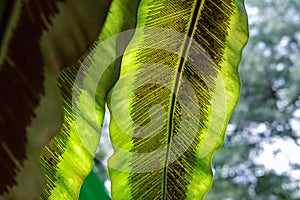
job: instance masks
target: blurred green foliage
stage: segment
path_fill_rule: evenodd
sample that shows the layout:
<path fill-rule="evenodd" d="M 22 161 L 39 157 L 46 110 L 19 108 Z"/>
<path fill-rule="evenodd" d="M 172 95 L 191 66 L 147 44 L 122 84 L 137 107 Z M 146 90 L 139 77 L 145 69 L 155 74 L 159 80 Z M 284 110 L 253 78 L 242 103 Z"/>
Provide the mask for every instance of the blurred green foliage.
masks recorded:
<path fill-rule="evenodd" d="M 243 54 L 243 58 L 240 67 L 240 74 L 243 87 L 239 103 L 231 118 L 230 125 L 224 145 L 215 155 L 213 165 L 215 172 L 215 179 L 211 190 L 205 200 L 239 200 L 258 199 L 267 200 L 300 199 L 299 192 L 300 181 L 292 177 L 292 172 L 299 172 L 300 165 L 290 160 L 290 171 L 280 173 L 255 161 L 263 151 L 263 144 L 271 144 L 280 139 L 292 141 L 299 147 L 300 143 L 300 134 L 298 129 L 293 126 L 293 121 L 300 121 L 299 116 L 295 116 L 295 112 L 300 109 L 300 0 L 288 0 L 283 3 L 275 0 L 246 0 L 247 10 L 249 17 L 250 39 Z M 286 146 L 280 146 L 277 152 L 273 152 L 275 157 Z"/>

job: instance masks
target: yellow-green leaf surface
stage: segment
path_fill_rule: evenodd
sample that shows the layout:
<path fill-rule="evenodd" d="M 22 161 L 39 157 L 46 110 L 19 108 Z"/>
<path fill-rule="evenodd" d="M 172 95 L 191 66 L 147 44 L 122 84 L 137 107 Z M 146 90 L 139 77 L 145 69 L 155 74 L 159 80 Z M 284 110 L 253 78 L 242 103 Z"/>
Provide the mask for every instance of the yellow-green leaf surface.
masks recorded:
<path fill-rule="evenodd" d="M 109 1 L 89 0 L 83 2 L 75 0 L 56 0 L 44 2 L 37 0 L 1 0 L 0 37 L 0 91 L 1 95 L 0 104 L 0 199 L 37 199 L 44 187 L 46 178 L 42 173 L 39 155 L 41 150 L 58 131 L 62 125 L 63 115 L 61 95 L 57 86 L 57 80 L 59 69 L 70 63 L 74 63 L 87 49 L 96 38 L 99 33 L 109 7 Z M 99 7 L 103 12 L 99 12 Z"/>
<path fill-rule="evenodd" d="M 111 113 L 110 133 L 115 152 L 109 160 L 109 171 L 112 183 L 112 197 L 117 200 L 122 199 L 202 199 L 209 189 L 212 183 L 212 174 L 211 165 L 213 153 L 222 145 L 224 138 L 224 133 L 231 113 L 237 103 L 240 90 L 240 84 L 238 70 L 242 50 L 248 38 L 247 19 L 243 0 L 141 0 L 139 5 L 136 31 L 126 50 L 122 61 L 120 77 L 109 96 L 109 106 Z"/>
<path fill-rule="evenodd" d="M 105 111 L 105 107 L 106 97 L 110 89 L 116 81 L 119 75 L 120 60 L 118 55 L 121 55 L 129 41 L 132 34 L 125 38 L 119 38 L 117 34 L 128 29 L 134 28 L 136 24 L 136 16 L 138 1 L 134 1 L 114 0 L 111 4 L 105 23 L 98 38 L 91 47 L 76 64 L 66 68 L 60 73 L 59 81 L 59 85 L 63 95 L 64 103 L 64 122 L 61 130 L 49 143 L 43 150 L 41 154 L 42 163 L 47 180 L 47 184 L 41 196 L 41 199 L 78 199 L 79 191 L 84 179 L 89 173 L 92 167 L 94 155 L 98 145 Z M 128 17 L 131 20 L 124 20 Z"/>

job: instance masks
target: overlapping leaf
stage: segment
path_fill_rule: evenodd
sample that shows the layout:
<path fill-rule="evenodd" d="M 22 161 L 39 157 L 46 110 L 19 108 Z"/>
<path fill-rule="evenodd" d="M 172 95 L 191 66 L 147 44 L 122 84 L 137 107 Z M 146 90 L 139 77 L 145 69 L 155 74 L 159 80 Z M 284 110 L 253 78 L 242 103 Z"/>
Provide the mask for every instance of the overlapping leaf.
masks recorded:
<path fill-rule="evenodd" d="M 40 151 L 49 140 L 60 129 L 62 121 L 62 106 L 60 94 L 56 84 L 59 69 L 76 61 L 96 38 L 104 21 L 109 5 L 109 1 L 90 0 L 83 2 L 71 0 L 57 0 L 49 2 L 45 2 L 34 0 L 10 0 L 1 2 L 1 20 L 0 25 L 1 31 L 0 38 L 1 42 L 0 55 L 0 162 L 0 199 L 37 199 L 44 186 L 45 178 L 41 171 L 39 156 Z M 103 12 L 99 13 L 99 7 Z"/>

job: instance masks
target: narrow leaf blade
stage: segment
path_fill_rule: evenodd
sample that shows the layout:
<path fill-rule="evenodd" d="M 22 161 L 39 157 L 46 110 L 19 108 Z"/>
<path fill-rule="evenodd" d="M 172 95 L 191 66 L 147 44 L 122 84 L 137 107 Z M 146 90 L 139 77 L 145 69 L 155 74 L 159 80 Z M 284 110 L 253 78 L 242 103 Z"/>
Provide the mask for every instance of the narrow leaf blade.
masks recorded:
<path fill-rule="evenodd" d="M 129 39 L 127 38 L 125 43 L 118 41 L 118 33 L 134 27 L 136 20 L 135 15 L 138 1 L 113 0 L 104 25 L 97 39 L 86 53 L 73 65 L 64 69 L 60 75 L 59 83 L 64 99 L 64 122 L 61 130 L 47 145 L 43 150 L 41 154 L 44 172 L 47 178 L 47 184 L 41 196 L 42 199 L 76 199 L 79 194 L 81 185 L 92 168 L 93 161 L 93 157 L 98 146 L 105 112 L 105 104 L 108 93 L 118 78 L 120 65 L 118 57 L 124 51 Z M 131 21 L 125 21 L 125 16 L 131 16 Z"/>

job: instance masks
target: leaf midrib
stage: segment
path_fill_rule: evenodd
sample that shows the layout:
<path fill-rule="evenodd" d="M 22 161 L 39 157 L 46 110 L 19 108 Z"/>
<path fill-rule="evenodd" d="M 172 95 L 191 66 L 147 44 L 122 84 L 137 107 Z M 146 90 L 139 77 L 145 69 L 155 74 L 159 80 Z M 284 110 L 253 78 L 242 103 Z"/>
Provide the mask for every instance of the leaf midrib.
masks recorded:
<path fill-rule="evenodd" d="M 206 0 L 197 0 L 192 13 L 191 22 L 188 27 L 188 34 L 185 36 L 183 44 L 184 45 L 183 49 L 181 53 L 180 61 L 176 75 L 175 83 L 174 85 L 172 98 L 171 102 L 169 119 L 168 124 L 168 137 L 166 154 L 164 166 L 163 177 L 163 200 L 166 200 L 166 195 L 167 175 L 168 162 L 170 149 L 170 144 L 172 137 L 173 128 L 173 124 L 175 108 L 176 97 L 178 96 L 179 87 L 179 83 L 181 79 L 182 73 L 190 47 L 192 41 L 191 39 L 196 29 L 196 22 L 201 12 L 201 10 L 205 1 Z"/>

